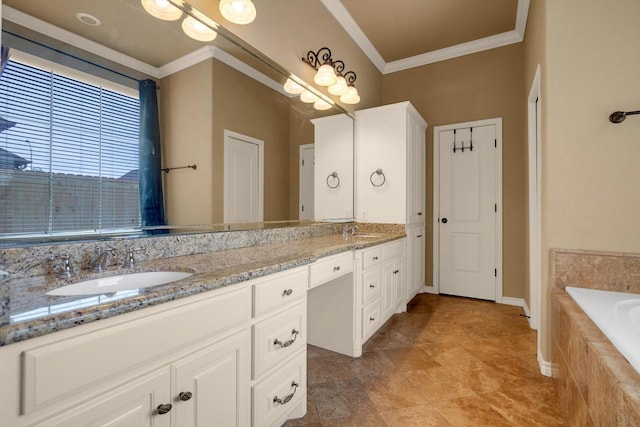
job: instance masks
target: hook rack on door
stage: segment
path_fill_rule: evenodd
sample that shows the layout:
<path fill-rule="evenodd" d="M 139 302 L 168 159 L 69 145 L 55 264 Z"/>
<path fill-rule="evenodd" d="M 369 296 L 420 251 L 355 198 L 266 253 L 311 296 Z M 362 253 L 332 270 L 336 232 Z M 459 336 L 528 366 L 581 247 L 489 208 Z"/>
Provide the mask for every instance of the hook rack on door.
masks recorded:
<path fill-rule="evenodd" d="M 469 128 L 470 130 L 470 146 L 465 147 L 464 143 L 464 139 L 462 142 L 461 140 L 461 146 L 459 147 L 456 146 L 456 137 L 455 139 L 456 133 L 456 129 L 453 130 L 454 134 L 453 149 L 453 153 L 456 153 L 457 150 L 461 150 L 461 152 L 464 152 L 465 148 L 466 148 L 467 148 L 471 151 L 473 151 L 473 128 Z"/>

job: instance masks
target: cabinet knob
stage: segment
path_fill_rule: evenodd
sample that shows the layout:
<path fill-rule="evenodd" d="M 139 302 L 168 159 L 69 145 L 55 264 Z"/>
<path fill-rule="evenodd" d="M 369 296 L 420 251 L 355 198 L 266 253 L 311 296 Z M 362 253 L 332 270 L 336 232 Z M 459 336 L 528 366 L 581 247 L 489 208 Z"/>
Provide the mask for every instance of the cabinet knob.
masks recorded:
<path fill-rule="evenodd" d="M 372 259 L 375 261 L 379 260 L 378 259 L 377 255 L 376 257 L 375 255 Z"/>
<path fill-rule="evenodd" d="M 180 401 L 187 401 L 191 399 L 192 397 L 192 393 L 187 391 L 188 392 L 180 392 L 178 396 Z"/>
<path fill-rule="evenodd" d="M 417 214 L 418 216 L 422 216 L 424 214 L 422 212 L 418 212 Z"/>
<path fill-rule="evenodd" d="M 375 288 L 375 285 L 374 284 L 370 284 L 369 287 L 371 288 Z"/>
<path fill-rule="evenodd" d="M 168 403 L 164 404 L 160 404 L 157 408 L 157 413 L 158 415 L 162 415 L 167 413 L 171 411 L 172 407 L 172 405 Z"/>
<path fill-rule="evenodd" d="M 287 289 L 283 291 L 283 296 L 290 296 L 293 292 L 293 290 L 291 289 Z"/>
<path fill-rule="evenodd" d="M 393 274 L 397 274 L 401 271 L 399 270 L 395 270 L 394 269 Z"/>
<path fill-rule="evenodd" d="M 424 235 L 421 234 L 416 236 L 418 237 L 416 238 L 420 238 Z"/>
<path fill-rule="evenodd" d="M 375 318 L 374 317 L 370 317 L 370 321 L 373 321 L 371 322 L 375 321 Z"/>
<path fill-rule="evenodd" d="M 338 271 L 340 270 L 340 266 L 335 266 L 333 269 L 333 271 Z"/>

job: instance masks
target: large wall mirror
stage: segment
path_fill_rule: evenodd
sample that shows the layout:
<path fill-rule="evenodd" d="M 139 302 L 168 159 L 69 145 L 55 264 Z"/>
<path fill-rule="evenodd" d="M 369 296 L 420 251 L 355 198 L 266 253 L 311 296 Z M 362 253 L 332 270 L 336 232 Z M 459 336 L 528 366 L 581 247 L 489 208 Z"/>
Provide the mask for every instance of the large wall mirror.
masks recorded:
<path fill-rule="evenodd" d="M 283 226 L 313 219 L 312 213 L 301 209 L 300 194 L 314 191 L 301 169 L 301 154 L 314 146 L 313 118 L 347 113 L 337 105 L 322 112 L 283 91 L 288 72 L 221 27 L 214 40 L 198 41 L 184 34 L 185 19 L 195 16 L 214 28 L 215 24 L 185 2 L 171 1 L 183 10 L 180 18 L 169 22 L 152 17 L 138 0 L 2 0 L 2 46 L 9 49 L 9 66 L 5 68 L 0 81 L 0 92 L 5 91 L 0 110 L 0 244 L 31 243 L 122 235 L 133 236 L 139 233 L 135 209 L 127 208 L 127 200 L 136 200 L 138 187 L 137 152 L 127 147 L 136 146 L 137 109 L 127 102 L 138 97 L 138 81 L 152 78 L 160 88 L 157 93 L 161 137 L 165 215 L 169 232 L 195 232 Z M 98 84 L 97 101 L 82 98 Z M 50 89 L 37 89 L 36 80 L 50 84 Z M 42 121 L 39 115 L 47 113 L 57 117 Z M 23 80 L 11 78 L 20 71 Z M 95 223 L 96 211 L 102 218 Z"/>

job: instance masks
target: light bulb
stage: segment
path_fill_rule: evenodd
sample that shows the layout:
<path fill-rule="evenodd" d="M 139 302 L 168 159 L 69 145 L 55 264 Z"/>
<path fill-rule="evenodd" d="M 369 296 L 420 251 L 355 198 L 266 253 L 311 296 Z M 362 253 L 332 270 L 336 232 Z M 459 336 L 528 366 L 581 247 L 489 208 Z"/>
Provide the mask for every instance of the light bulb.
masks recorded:
<path fill-rule="evenodd" d="M 348 86 L 346 80 L 343 76 L 338 76 L 335 84 L 332 85 L 328 87 L 328 91 L 330 94 L 340 96 L 346 94 L 348 90 Z"/>
<path fill-rule="evenodd" d="M 216 32 L 201 22 L 190 16 L 188 16 L 183 20 L 182 24 L 182 28 L 185 33 L 190 37 L 196 40 L 205 42 L 213 40 L 216 38 L 217 34 Z"/>
<path fill-rule="evenodd" d="M 318 70 L 314 78 L 315 83 L 322 86 L 329 86 L 333 85 L 336 81 L 336 76 L 332 66 L 328 64 L 323 64 Z"/>
<path fill-rule="evenodd" d="M 285 91 L 290 94 L 300 94 L 305 90 L 303 86 L 302 86 L 290 79 L 289 80 L 288 78 L 283 87 Z"/>
<path fill-rule="evenodd" d="M 169 21 L 174 21 L 180 19 L 183 13 L 182 11 L 168 1 L 166 0 L 141 0 L 142 5 L 145 10 L 151 15 L 159 19 Z"/>
<path fill-rule="evenodd" d="M 356 88 L 353 86 L 349 86 L 348 89 L 347 93 L 343 95 L 340 97 L 340 101 L 346 104 L 356 104 L 360 102 L 360 98 Z"/>
<path fill-rule="evenodd" d="M 314 104 L 314 108 L 317 110 L 327 110 L 331 108 L 332 106 L 331 104 L 321 99 L 318 99 Z"/>
<path fill-rule="evenodd" d="M 242 25 L 251 23 L 256 17 L 257 13 L 254 4 L 249 0 L 221 0 L 219 4 L 219 10 L 224 18 L 233 23 Z"/>
<path fill-rule="evenodd" d="M 312 93 L 307 90 L 306 90 L 301 93 L 300 98 L 302 102 L 309 103 L 314 103 L 319 99 L 316 95 Z"/>

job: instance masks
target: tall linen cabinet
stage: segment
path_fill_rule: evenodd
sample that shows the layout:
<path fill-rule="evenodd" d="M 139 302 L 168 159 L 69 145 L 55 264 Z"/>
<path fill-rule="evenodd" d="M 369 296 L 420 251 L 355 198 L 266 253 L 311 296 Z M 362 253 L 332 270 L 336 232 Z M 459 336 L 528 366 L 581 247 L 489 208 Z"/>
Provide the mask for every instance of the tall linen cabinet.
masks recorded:
<path fill-rule="evenodd" d="M 406 248 L 407 269 L 404 275 L 403 296 L 405 304 L 424 288 L 425 240 L 425 133 L 428 125 L 409 101 L 362 110 L 356 112 L 356 218 L 357 222 L 403 224 L 407 235 Z"/>

